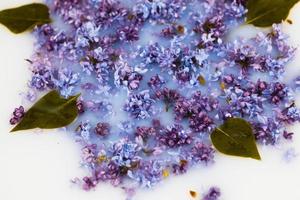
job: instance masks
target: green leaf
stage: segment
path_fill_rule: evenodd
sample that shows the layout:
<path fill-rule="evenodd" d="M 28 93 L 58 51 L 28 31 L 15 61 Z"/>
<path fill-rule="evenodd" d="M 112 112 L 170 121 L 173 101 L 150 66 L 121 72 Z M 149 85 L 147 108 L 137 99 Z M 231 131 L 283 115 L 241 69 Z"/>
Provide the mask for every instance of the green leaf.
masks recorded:
<path fill-rule="evenodd" d="M 31 107 L 25 114 L 24 118 L 10 131 L 12 132 L 31 129 L 35 128 L 50 129 L 58 128 L 66 126 L 73 122 L 76 118 L 78 114 L 78 110 L 76 105 L 77 99 L 81 94 L 75 96 L 71 96 L 67 99 L 62 98 L 57 91 L 53 90 L 44 96 Z"/>
<path fill-rule="evenodd" d="M 0 12 L 0 23 L 1 23 L 7 27 L 8 29 L 14 33 L 21 33 L 35 26 L 36 25 L 40 25 L 48 23 L 52 22 L 51 21 L 49 14 L 49 10 L 47 6 L 43 4 L 35 3 L 31 4 L 30 4 L 15 8 L 9 9 L 4 10 Z"/>
<path fill-rule="evenodd" d="M 248 0 L 246 6 L 248 10 L 247 17 L 247 22 L 248 24 L 252 24 L 259 27 L 266 27 L 270 26 L 275 23 L 280 23 L 288 17 L 290 10 L 299 0 Z"/>
<path fill-rule="evenodd" d="M 260 160 L 261 158 L 258 151 L 255 140 L 251 125 L 246 121 L 242 119 L 238 118 L 230 118 L 222 125 L 214 130 L 211 135 L 211 140 L 216 149 L 222 153 L 234 156 L 247 157 L 255 159 Z"/>

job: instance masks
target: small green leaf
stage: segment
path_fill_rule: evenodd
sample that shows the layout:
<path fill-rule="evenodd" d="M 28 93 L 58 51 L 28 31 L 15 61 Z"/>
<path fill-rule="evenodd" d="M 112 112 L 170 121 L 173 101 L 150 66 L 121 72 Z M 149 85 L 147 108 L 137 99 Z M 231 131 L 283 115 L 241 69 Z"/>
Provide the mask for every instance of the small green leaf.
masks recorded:
<path fill-rule="evenodd" d="M 247 4 L 246 6 L 248 10 L 247 17 L 247 22 L 248 24 L 252 24 L 259 27 L 266 27 L 270 26 L 275 23 L 280 23 L 288 17 L 290 10 L 299 0 L 248 0 Z"/>
<path fill-rule="evenodd" d="M 24 117 L 19 124 L 18 124 L 10 131 L 12 132 L 31 129 L 35 128 L 50 129 L 58 128 L 66 126 L 73 122 L 76 118 L 78 114 L 78 110 L 76 105 L 77 99 L 81 94 L 75 96 L 71 96 L 67 99 L 62 98 L 57 91 L 53 90 L 44 96 L 36 103 L 26 112 Z"/>
<path fill-rule="evenodd" d="M 238 118 L 230 118 L 222 125 L 214 130 L 211 135 L 211 140 L 216 149 L 222 153 L 229 155 L 244 157 L 247 157 L 255 159 L 260 160 L 261 158 L 258 151 L 255 140 L 251 125 L 246 121 L 242 119 Z"/>
<path fill-rule="evenodd" d="M 35 25 L 39 25 L 44 24 L 52 22 L 51 21 L 49 14 L 49 10 L 47 6 L 43 4 L 37 3 L 32 3 L 34 4 L 30 4 L 15 8 L 9 9 L 4 10 L 0 12 L 0 23 L 1 23 L 7 27 L 8 29 L 14 33 L 21 33 L 35 26 Z"/>

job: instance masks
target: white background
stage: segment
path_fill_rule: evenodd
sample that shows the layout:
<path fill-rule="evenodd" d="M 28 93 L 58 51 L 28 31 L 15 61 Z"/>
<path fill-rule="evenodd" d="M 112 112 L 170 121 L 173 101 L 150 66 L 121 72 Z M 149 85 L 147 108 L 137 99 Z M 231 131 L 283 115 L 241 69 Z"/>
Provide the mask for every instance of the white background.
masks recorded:
<path fill-rule="evenodd" d="M 26 89 L 26 84 L 30 76 L 28 65 L 24 59 L 29 58 L 32 53 L 34 39 L 29 33 L 17 35 L 12 34 L 4 27 L 0 25 L 0 125 L 0 200 L 94 200 L 98 199 L 105 200 L 120 200 L 125 199 L 123 191 L 104 184 L 99 184 L 95 191 L 86 192 L 71 184 L 70 180 L 75 177 L 85 175 L 84 171 L 80 168 L 79 161 L 80 148 L 67 133 L 54 131 L 40 133 L 32 132 L 9 134 L 11 128 L 8 124 L 10 114 L 14 108 L 22 103 L 20 93 Z M 260 147 L 262 161 L 217 155 L 215 165 L 208 168 L 200 167 L 189 172 L 185 176 L 171 177 L 151 190 L 144 190 L 137 193 L 135 200 L 185 200 L 192 199 L 189 195 L 189 190 L 195 190 L 200 194 L 207 190 L 212 184 L 220 187 L 222 191 L 222 200 L 300 200 L 300 154 L 290 162 L 286 162 L 283 158 L 285 151 L 294 147 L 296 152 L 300 152 L 300 125 L 289 128 L 296 133 L 294 142 L 276 147 Z M 292 11 L 289 18 L 293 20 L 293 25 L 284 24 L 285 30 L 290 35 L 294 45 L 298 46 L 300 42 L 300 5 L 297 5 Z M 32 0 L 0 0 L 0 10 L 32 2 Z M 300 49 L 297 56 L 289 67 L 289 74 L 300 74 Z M 254 29 L 245 26 L 228 38 L 232 39 L 240 35 L 250 35 Z M 300 106 L 300 98 L 297 105 Z M 201 199 L 199 195 L 197 199 Z"/>

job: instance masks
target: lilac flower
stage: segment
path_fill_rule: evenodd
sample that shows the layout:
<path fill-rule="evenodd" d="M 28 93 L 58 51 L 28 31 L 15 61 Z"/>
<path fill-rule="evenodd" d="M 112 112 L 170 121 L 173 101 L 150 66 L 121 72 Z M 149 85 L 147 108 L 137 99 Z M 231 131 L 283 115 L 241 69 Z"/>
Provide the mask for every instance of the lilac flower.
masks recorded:
<path fill-rule="evenodd" d="M 277 82 L 273 84 L 272 83 L 271 96 L 271 102 L 275 104 L 277 104 L 285 98 L 287 94 L 287 89 L 285 85 L 281 83 Z"/>
<path fill-rule="evenodd" d="M 43 78 L 38 75 L 37 75 L 33 77 L 32 78 L 30 85 L 35 88 L 39 90 L 43 90 L 45 89 L 45 85 L 46 85 L 43 79 Z"/>
<path fill-rule="evenodd" d="M 84 113 L 85 109 L 84 106 L 84 102 L 82 100 L 78 100 L 76 104 L 78 111 L 79 115 L 80 114 Z"/>
<path fill-rule="evenodd" d="M 128 26 L 122 27 L 118 32 L 120 40 L 123 41 L 123 40 L 126 41 L 135 41 L 139 39 L 139 27 L 136 25 L 130 25 Z"/>
<path fill-rule="evenodd" d="M 48 88 L 52 89 L 54 86 L 53 80 L 52 77 L 52 73 L 50 71 L 46 70 L 41 70 L 37 72 L 34 72 L 34 75 L 33 75 L 31 80 L 29 84 L 30 86 L 31 87 L 38 90 L 44 90 Z"/>
<path fill-rule="evenodd" d="M 174 111 L 175 111 L 177 121 L 178 120 L 180 120 L 184 118 L 188 118 L 190 128 L 194 131 L 197 132 L 203 132 L 209 130 L 211 130 L 213 125 L 213 121 L 210 117 L 207 112 L 210 112 L 214 110 L 218 107 L 218 103 L 216 100 L 203 96 L 202 97 L 200 92 L 196 92 L 191 99 L 187 100 L 183 98 L 184 99 L 180 99 L 176 102 Z"/>
<path fill-rule="evenodd" d="M 135 172 L 134 171 L 130 171 L 128 172 L 128 176 L 132 179 L 136 180 L 141 186 L 141 187 L 145 187 L 150 188 L 162 180 L 163 176 L 162 177 L 163 166 L 163 162 L 158 160 L 153 160 L 155 161 L 145 161 L 141 163 L 140 168 L 140 169 Z"/>
<path fill-rule="evenodd" d="M 176 163 L 172 165 L 173 173 L 177 175 L 186 173 L 188 168 L 188 164 L 189 164 L 187 160 L 180 160 L 179 163 Z"/>
<path fill-rule="evenodd" d="M 113 161 L 108 161 L 110 162 L 105 162 L 98 165 L 94 172 L 95 179 L 99 181 L 110 181 L 111 184 L 115 186 L 117 186 L 121 183 L 121 179 L 124 174 L 121 174 L 120 166 L 119 166 Z"/>
<path fill-rule="evenodd" d="M 148 6 L 142 3 L 140 3 L 136 4 L 133 8 L 133 10 L 136 16 L 142 21 L 144 21 L 149 17 L 150 13 L 149 8 L 147 7 Z"/>
<path fill-rule="evenodd" d="M 138 88 L 143 77 L 142 75 L 136 72 L 135 73 L 131 67 L 129 67 L 125 62 L 124 65 L 119 67 L 116 71 L 114 76 L 115 78 L 115 84 L 117 85 L 124 86 L 128 87 L 129 90 L 134 90 Z"/>
<path fill-rule="evenodd" d="M 102 63 L 98 63 L 94 66 L 94 70 L 96 74 L 96 77 L 99 83 L 105 85 L 109 82 L 110 70 L 108 64 L 104 62 L 100 62 Z"/>
<path fill-rule="evenodd" d="M 230 2 L 224 4 L 225 8 L 227 9 L 227 13 L 226 11 L 225 14 L 231 17 L 238 18 L 244 17 L 247 12 L 247 9 L 245 7 L 247 0 L 233 0 L 230 4 Z"/>
<path fill-rule="evenodd" d="M 283 137 L 287 140 L 291 140 L 293 137 L 294 133 L 285 131 L 283 133 Z"/>
<path fill-rule="evenodd" d="M 165 28 L 161 31 L 162 36 L 166 37 L 170 37 L 171 38 L 176 36 L 179 35 L 179 36 L 184 34 L 185 33 L 185 29 L 184 26 L 180 25 L 174 26 L 176 25 L 171 25 L 173 26 L 169 26 Z"/>
<path fill-rule="evenodd" d="M 173 148 L 184 145 L 188 145 L 191 144 L 192 140 L 193 140 L 189 132 L 185 131 L 181 125 L 175 124 L 175 125 L 167 127 L 165 130 L 161 131 L 162 132 L 158 135 L 157 136 L 157 140 L 162 144 L 167 146 L 171 148 Z"/>
<path fill-rule="evenodd" d="M 98 12 L 96 12 L 95 20 L 97 23 L 98 24 L 103 26 L 108 27 L 115 23 L 119 21 L 123 21 L 125 19 L 123 19 L 127 14 L 128 11 L 124 8 L 123 9 L 117 1 L 103 0 L 105 1 L 101 1 L 98 10 Z"/>
<path fill-rule="evenodd" d="M 83 148 L 82 151 L 82 159 L 87 163 L 91 163 L 95 162 L 96 158 L 96 151 L 97 145 L 93 144 L 92 145 L 88 145 Z"/>
<path fill-rule="evenodd" d="M 213 149 L 211 145 L 208 145 L 201 142 L 196 142 L 194 146 L 193 146 L 191 150 L 192 160 L 197 163 L 204 163 L 206 164 L 213 161 L 214 157 L 215 150 Z"/>
<path fill-rule="evenodd" d="M 183 1 L 173 1 L 169 0 L 167 1 L 149 1 L 150 21 L 151 22 L 153 22 L 153 24 L 160 23 L 173 22 L 180 17 L 180 13 L 186 8 L 185 6 L 185 2 Z"/>
<path fill-rule="evenodd" d="M 111 159 L 119 166 L 129 167 L 129 168 L 133 166 L 135 164 L 141 159 L 138 155 L 140 148 L 136 143 L 133 143 L 125 140 L 121 140 L 121 141 L 114 144 L 113 145 L 111 149 L 111 151 L 113 155 Z"/>
<path fill-rule="evenodd" d="M 228 49 L 228 54 L 229 58 L 227 59 L 233 60 L 235 64 L 239 66 L 243 74 L 246 74 L 249 69 L 254 68 L 256 67 L 256 63 L 258 58 L 255 48 L 249 45 L 245 45 L 241 46 L 242 45 L 236 42 L 238 41 L 235 41 L 232 48 L 229 44 L 228 46 L 229 50 Z"/>
<path fill-rule="evenodd" d="M 221 195 L 220 189 L 216 187 L 211 187 L 206 195 L 204 196 L 203 200 L 218 200 Z"/>
<path fill-rule="evenodd" d="M 184 55 L 185 56 L 180 55 L 176 55 L 176 56 L 173 60 L 170 66 L 168 66 L 176 78 L 180 83 L 185 83 L 191 80 L 192 78 L 192 73 L 196 67 L 197 64 L 199 64 L 194 56 Z"/>
<path fill-rule="evenodd" d="M 269 35 L 268 33 L 269 38 L 271 39 L 273 44 L 276 46 L 280 53 L 282 57 L 287 58 L 285 59 L 290 60 L 294 55 L 296 49 L 295 48 L 288 45 L 288 37 L 285 33 L 284 34 L 280 25 L 274 24 L 272 27 L 273 29 Z"/>
<path fill-rule="evenodd" d="M 220 45 L 222 42 L 222 38 L 221 38 L 224 34 L 226 29 L 225 25 L 223 21 L 223 16 L 221 15 L 216 15 L 216 16 L 205 19 L 203 22 L 199 22 L 198 21 L 194 29 L 194 32 L 201 35 L 201 38 L 199 42 L 198 47 L 205 48 L 217 45 Z"/>
<path fill-rule="evenodd" d="M 76 47 L 80 48 L 89 46 L 91 42 L 97 42 L 99 41 L 99 37 L 100 27 L 97 27 L 97 25 L 90 21 L 85 23 L 77 29 L 76 33 L 76 37 L 75 39 L 76 43 Z"/>
<path fill-rule="evenodd" d="M 129 99 L 128 99 L 126 104 L 124 108 L 125 111 L 129 112 L 131 116 L 137 119 L 145 119 L 150 117 L 154 112 L 153 106 L 154 100 L 151 98 L 148 90 L 146 90 L 139 92 L 140 93 L 130 95 Z"/>
<path fill-rule="evenodd" d="M 175 118 L 178 120 L 182 120 L 183 118 L 187 118 L 191 116 L 192 112 L 191 114 L 192 103 L 185 98 L 180 98 L 175 102 L 174 106 Z"/>
<path fill-rule="evenodd" d="M 208 112 L 210 112 L 217 109 L 218 107 L 218 100 L 215 100 L 213 97 L 207 96 L 202 95 L 201 92 L 195 92 L 191 100 L 191 103 L 195 105 L 194 106 L 198 107 Z"/>
<path fill-rule="evenodd" d="M 83 23 L 81 22 L 88 20 L 86 19 L 91 19 L 93 13 L 91 12 L 91 8 L 87 1 L 75 0 L 59 1 L 61 0 L 54 0 L 54 1 L 48 3 L 50 4 L 51 3 L 51 7 L 50 7 L 53 12 L 55 12 L 60 15 L 60 16 L 64 21 L 67 24 L 69 24 L 75 27 L 79 27 Z"/>
<path fill-rule="evenodd" d="M 180 94 L 175 90 L 173 90 L 168 88 L 164 88 L 161 90 L 159 90 L 155 92 L 155 94 L 157 98 L 162 100 L 165 104 L 166 106 L 166 110 L 167 112 L 169 108 L 180 98 Z"/>
<path fill-rule="evenodd" d="M 19 123 L 24 116 L 25 115 L 25 111 L 23 106 L 18 107 L 20 108 L 15 108 L 14 113 L 13 111 L 13 116 L 11 117 L 10 122 L 11 125 L 15 125 L 15 124 Z"/>
<path fill-rule="evenodd" d="M 298 108 L 296 108 L 294 103 L 292 103 L 289 107 L 285 108 L 281 111 L 277 111 L 277 119 L 282 122 L 289 124 L 292 124 L 296 122 L 300 121 L 300 112 Z"/>
<path fill-rule="evenodd" d="M 73 92 L 74 86 L 78 81 L 80 81 L 79 75 L 78 73 L 74 73 L 68 69 L 67 68 L 64 70 L 62 70 L 57 73 L 59 74 L 54 74 L 53 76 L 53 80 L 56 88 L 57 87 L 60 91 L 61 95 L 65 97 L 69 97 Z"/>
<path fill-rule="evenodd" d="M 165 83 L 164 79 L 162 78 L 164 77 L 162 77 L 157 74 L 154 76 L 152 76 L 148 82 L 148 86 L 152 88 L 153 90 L 158 89 L 160 89 Z"/>
<path fill-rule="evenodd" d="M 81 122 L 81 124 L 77 127 L 76 131 L 80 134 L 81 137 L 84 141 L 89 142 L 90 138 L 90 132 L 91 126 L 89 122 L 87 121 L 85 122 Z"/>
<path fill-rule="evenodd" d="M 140 51 L 139 56 L 145 60 L 143 61 L 147 64 L 159 64 L 161 60 L 161 55 L 164 51 L 164 48 L 157 43 L 153 43 L 155 44 L 151 44 L 145 47 L 140 49 Z"/>
<path fill-rule="evenodd" d="M 262 95 L 267 88 L 268 88 L 268 84 L 264 81 L 262 81 L 259 79 L 256 84 L 255 87 L 254 91 L 253 89 L 252 92 L 257 94 L 258 95 Z"/>
<path fill-rule="evenodd" d="M 81 180 L 83 180 L 83 186 L 82 186 L 84 190 L 88 190 L 87 191 L 92 189 L 92 188 L 96 187 L 97 183 L 98 182 L 89 177 L 85 177 Z"/>
<path fill-rule="evenodd" d="M 223 81 L 227 84 L 230 84 L 234 82 L 234 76 L 232 75 L 227 75 L 223 77 Z"/>
<path fill-rule="evenodd" d="M 196 132 L 201 132 L 208 131 L 212 130 L 213 121 L 208 115 L 206 112 L 202 111 L 199 112 L 193 109 L 191 116 L 189 119 L 189 125 L 192 130 Z"/>
<path fill-rule="evenodd" d="M 86 109 L 87 110 L 91 111 L 95 113 L 102 114 L 105 116 L 106 116 L 112 113 L 112 104 L 107 101 L 103 100 L 105 101 L 92 101 L 88 100 L 90 101 L 85 101 L 85 105 Z"/>
<path fill-rule="evenodd" d="M 275 144 L 277 143 L 280 136 L 282 127 L 280 126 L 279 122 L 271 118 L 268 118 L 266 123 L 255 123 L 253 124 L 254 132 L 255 137 L 257 141 L 261 143 L 266 145 L 271 144 Z"/>
<path fill-rule="evenodd" d="M 118 126 L 121 130 L 127 134 L 131 133 L 134 129 L 135 123 L 129 120 L 125 120 L 127 121 L 123 121 L 119 124 L 118 125 Z"/>
<path fill-rule="evenodd" d="M 110 132 L 110 125 L 107 123 L 99 123 L 101 122 L 97 123 L 96 127 L 95 128 L 95 133 L 98 135 L 103 136 L 107 136 Z"/>
<path fill-rule="evenodd" d="M 141 138 L 146 139 L 150 137 L 150 136 L 154 136 L 156 135 L 156 131 L 155 128 L 152 127 L 140 126 L 136 128 L 136 133 L 134 133 L 138 136 L 143 137 Z"/>

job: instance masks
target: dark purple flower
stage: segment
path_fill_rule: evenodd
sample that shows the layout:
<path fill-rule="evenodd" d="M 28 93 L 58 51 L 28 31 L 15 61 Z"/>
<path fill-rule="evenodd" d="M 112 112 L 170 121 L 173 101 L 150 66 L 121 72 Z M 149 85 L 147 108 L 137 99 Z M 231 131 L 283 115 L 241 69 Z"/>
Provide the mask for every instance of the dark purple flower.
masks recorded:
<path fill-rule="evenodd" d="M 131 41 L 129 42 L 135 41 L 139 39 L 139 30 L 140 30 L 139 26 L 135 25 L 130 25 L 123 27 L 119 30 L 118 31 L 119 39 L 122 41 Z"/>
<path fill-rule="evenodd" d="M 109 161 L 111 162 L 101 164 L 98 168 L 97 168 L 95 173 L 98 180 L 106 181 L 109 180 L 113 181 L 118 180 L 121 174 L 120 173 L 120 167 L 113 161 Z"/>
<path fill-rule="evenodd" d="M 192 104 L 188 99 L 184 98 L 180 98 L 175 102 L 174 107 L 175 117 L 178 121 L 179 120 L 186 118 L 191 117 L 192 113 L 191 112 Z"/>
<path fill-rule="evenodd" d="M 187 145 L 191 144 L 192 140 L 193 140 L 189 133 L 183 129 L 184 128 L 180 125 L 176 124 L 172 126 L 170 126 L 168 127 L 163 130 L 161 130 L 159 134 L 157 136 L 157 140 L 162 144 L 167 146 L 171 148 L 179 147 L 180 146 Z"/>
<path fill-rule="evenodd" d="M 136 128 L 136 130 L 135 134 L 138 136 L 140 136 L 144 139 L 146 139 L 151 136 L 155 136 L 156 135 L 156 131 L 155 128 L 152 127 L 140 126 Z"/>
<path fill-rule="evenodd" d="M 89 190 L 96 187 L 97 183 L 97 181 L 92 179 L 94 178 L 92 177 L 84 177 L 83 180 L 83 189 L 88 191 Z"/>
<path fill-rule="evenodd" d="M 171 106 L 180 98 L 180 94 L 175 90 L 167 88 L 163 88 L 162 90 L 159 90 L 155 92 L 156 98 L 160 99 L 161 100 L 165 103 L 166 107 L 166 111 L 168 111 Z"/>
<path fill-rule="evenodd" d="M 203 200 L 218 200 L 221 195 L 220 189 L 216 187 L 211 187 L 206 195 L 204 196 Z"/>
<path fill-rule="evenodd" d="M 263 94 L 264 91 L 268 88 L 268 84 L 264 81 L 258 80 L 255 86 L 255 90 L 254 92 L 259 95 Z"/>
<path fill-rule="evenodd" d="M 23 106 L 18 107 L 20 108 L 15 108 L 15 110 L 14 110 L 12 118 L 10 119 L 10 123 L 11 125 L 15 125 L 15 124 L 19 123 L 24 116 L 25 115 L 25 111 Z"/>
<path fill-rule="evenodd" d="M 153 90 L 158 89 L 160 89 L 165 83 L 164 79 L 162 78 L 164 77 L 162 77 L 157 74 L 154 76 L 152 76 L 148 82 L 148 86 L 152 88 Z"/>
<path fill-rule="evenodd" d="M 200 92 L 196 92 L 190 99 L 181 98 L 176 101 L 174 111 L 176 115 L 175 117 L 177 120 L 181 120 L 185 118 L 187 118 L 189 122 L 189 125 L 192 130 L 196 132 L 204 132 L 208 130 L 211 130 L 214 123 L 210 116 L 209 117 L 208 112 L 211 112 L 217 109 L 218 105 L 218 101 L 210 97 L 202 96 Z"/>
<path fill-rule="evenodd" d="M 287 94 L 286 89 L 286 88 L 285 84 L 284 84 L 277 82 L 273 84 L 272 83 L 271 96 L 271 102 L 275 104 L 277 104 L 285 98 Z"/>
<path fill-rule="evenodd" d="M 110 124 L 108 123 L 100 123 L 102 122 L 98 123 L 97 124 L 95 128 L 95 133 L 100 136 L 105 136 L 109 135 L 110 131 Z"/>
<path fill-rule="evenodd" d="M 174 174 L 179 175 L 177 174 L 182 174 L 186 173 L 188 168 L 188 164 L 189 164 L 187 160 L 180 160 L 179 163 L 174 164 L 172 165 L 173 171 Z"/>
<path fill-rule="evenodd" d="M 283 137 L 287 140 L 292 140 L 294 134 L 295 133 L 291 132 L 284 131 L 283 133 Z"/>
<path fill-rule="evenodd" d="M 95 14 L 95 20 L 97 23 L 98 24 L 107 27 L 111 26 L 113 23 L 124 20 L 124 17 L 126 17 L 128 13 L 128 10 L 124 8 L 122 8 L 120 3 L 116 1 L 104 0 L 99 2 L 99 7 L 96 13 Z"/>
<path fill-rule="evenodd" d="M 169 26 L 165 28 L 161 31 L 162 36 L 166 37 L 170 37 L 171 38 L 178 35 L 183 35 L 185 33 L 185 29 L 184 26 L 180 25 L 173 25 Z"/>
<path fill-rule="evenodd" d="M 82 100 L 78 100 L 76 104 L 78 111 L 79 114 L 81 114 L 85 112 L 84 103 Z"/>
<path fill-rule="evenodd" d="M 191 117 L 189 119 L 189 125 L 192 130 L 196 132 L 204 132 L 212 129 L 212 125 L 214 124 L 213 120 L 210 118 L 206 112 L 202 111 L 198 112 L 200 111 L 193 109 L 192 112 Z"/>

